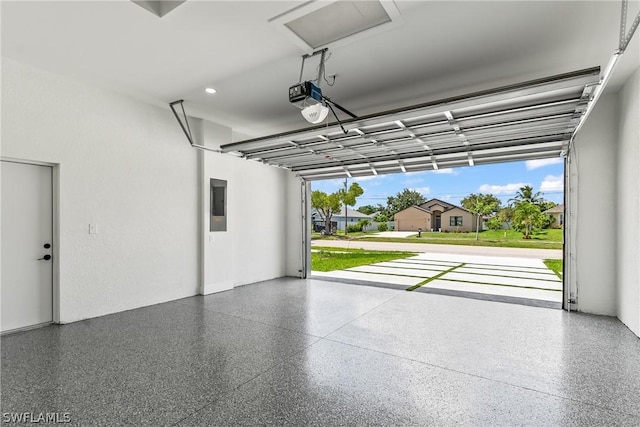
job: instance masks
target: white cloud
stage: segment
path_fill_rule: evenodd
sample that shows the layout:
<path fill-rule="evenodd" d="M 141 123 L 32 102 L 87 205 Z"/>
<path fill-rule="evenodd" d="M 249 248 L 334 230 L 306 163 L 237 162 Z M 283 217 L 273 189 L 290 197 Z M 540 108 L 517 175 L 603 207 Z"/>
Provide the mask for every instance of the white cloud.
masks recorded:
<path fill-rule="evenodd" d="M 564 162 L 563 158 L 555 157 L 556 158 L 541 159 L 533 160 L 529 160 L 525 162 L 525 166 L 527 170 L 532 170 L 550 165 L 561 164 Z"/>
<path fill-rule="evenodd" d="M 511 183 L 504 185 L 496 185 L 484 184 L 480 186 L 478 191 L 482 193 L 488 193 L 496 195 L 497 194 L 512 194 L 518 191 L 522 187 L 530 184 L 522 183 Z"/>
<path fill-rule="evenodd" d="M 419 187 L 417 188 L 412 188 L 409 190 L 415 191 L 423 195 L 426 195 L 430 193 L 431 191 L 430 187 Z"/>
<path fill-rule="evenodd" d="M 370 176 L 365 176 L 357 177 L 353 177 L 353 180 L 359 182 L 371 180 L 376 179 L 383 179 L 384 177 L 384 175 L 372 175 Z"/>
<path fill-rule="evenodd" d="M 547 175 L 541 183 L 540 186 L 540 192 L 560 191 L 564 191 L 564 177 L 561 175 L 555 176 L 551 175 Z"/>
<path fill-rule="evenodd" d="M 458 175 L 459 173 L 459 171 L 452 168 L 446 168 L 442 169 L 432 170 L 431 172 L 435 174 L 447 174 Z"/>

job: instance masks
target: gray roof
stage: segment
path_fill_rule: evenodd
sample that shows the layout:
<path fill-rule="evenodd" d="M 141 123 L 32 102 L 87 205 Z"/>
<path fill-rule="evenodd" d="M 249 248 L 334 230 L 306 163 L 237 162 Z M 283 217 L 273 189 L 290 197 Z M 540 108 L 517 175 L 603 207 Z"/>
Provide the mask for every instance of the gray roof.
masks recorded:
<path fill-rule="evenodd" d="M 347 212 L 348 218 L 372 219 L 373 217 L 371 215 L 367 215 L 355 210 L 349 209 L 347 209 Z M 344 207 L 343 207 L 340 212 L 333 215 L 334 219 L 336 217 L 343 217 L 345 216 L 345 212 Z"/>
<path fill-rule="evenodd" d="M 554 207 L 543 212 L 543 213 L 547 214 L 560 213 L 564 213 L 565 209 L 563 204 L 561 204 Z"/>
<path fill-rule="evenodd" d="M 367 219 L 372 220 L 373 216 L 371 215 L 367 215 L 355 210 L 349 209 L 347 211 L 348 218 L 352 218 Z M 343 207 L 340 212 L 333 214 L 332 219 L 343 218 L 344 218 L 345 214 L 344 207 Z M 315 209 L 312 209 L 312 215 L 317 212 Z"/>

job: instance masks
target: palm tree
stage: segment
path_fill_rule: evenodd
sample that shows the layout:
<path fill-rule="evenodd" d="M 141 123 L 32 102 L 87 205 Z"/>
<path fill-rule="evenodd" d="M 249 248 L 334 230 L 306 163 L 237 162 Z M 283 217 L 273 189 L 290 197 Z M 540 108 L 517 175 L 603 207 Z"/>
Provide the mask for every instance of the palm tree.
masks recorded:
<path fill-rule="evenodd" d="M 514 198 L 509 200 L 510 203 L 514 201 L 516 205 L 522 202 L 527 202 L 536 205 L 538 205 L 544 201 L 542 197 L 540 192 L 533 193 L 533 187 L 529 185 L 525 185 L 519 189 Z"/>
<path fill-rule="evenodd" d="M 522 230 L 524 239 L 531 239 L 533 227 L 539 227 L 545 216 L 540 211 L 539 206 L 530 202 L 520 202 L 516 204 L 513 214 L 513 221 L 521 231 Z"/>

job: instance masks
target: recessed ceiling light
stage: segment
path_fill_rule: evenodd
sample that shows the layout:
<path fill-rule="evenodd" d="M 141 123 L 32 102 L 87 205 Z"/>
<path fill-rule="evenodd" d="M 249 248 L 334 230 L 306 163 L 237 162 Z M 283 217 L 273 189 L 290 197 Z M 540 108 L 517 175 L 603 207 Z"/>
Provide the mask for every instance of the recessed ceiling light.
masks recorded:
<path fill-rule="evenodd" d="M 205 92 L 211 94 L 215 94 L 217 92 L 216 89 L 212 88 L 207 88 L 206 87 Z"/>

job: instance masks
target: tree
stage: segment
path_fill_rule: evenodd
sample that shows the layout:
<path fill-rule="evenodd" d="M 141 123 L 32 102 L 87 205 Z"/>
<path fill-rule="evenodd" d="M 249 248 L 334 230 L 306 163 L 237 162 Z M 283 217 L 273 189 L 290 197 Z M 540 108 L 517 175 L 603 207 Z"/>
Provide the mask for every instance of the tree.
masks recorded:
<path fill-rule="evenodd" d="M 389 217 L 392 217 L 398 212 L 415 205 L 419 205 L 425 203 L 426 201 L 425 197 L 420 193 L 416 191 L 407 189 L 405 188 L 402 192 L 398 192 L 396 196 L 391 196 L 387 198 L 387 212 L 384 213 Z"/>
<path fill-rule="evenodd" d="M 543 199 L 542 200 L 539 204 L 541 211 L 543 212 L 557 206 L 557 203 L 556 203 L 552 201 L 547 201 Z"/>
<path fill-rule="evenodd" d="M 547 201 L 543 199 L 541 203 L 539 205 L 541 212 L 545 213 L 544 212 L 557 206 L 557 203 L 551 201 Z M 545 214 L 545 219 L 541 225 L 541 228 L 549 228 L 555 222 L 555 218 L 553 216 L 549 214 Z"/>
<path fill-rule="evenodd" d="M 513 224 L 515 229 L 523 232 L 523 239 L 530 239 L 532 234 L 533 227 L 541 227 L 548 223 L 548 217 L 541 212 L 547 209 L 553 202 L 545 201 L 540 192 L 533 192 L 533 188 L 529 185 L 525 185 L 519 189 L 514 198 L 509 201 L 514 201 L 513 212 Z"/>
<path fill-rule="evenodd" d="M 379 208 L 375 214 L 374 219 L 375 221 L 379 222 L 383 222 L 383 221 L 378 219 L 379 217 L 386 218 L 383 220 L 387 222 L 388 218 L 393 218 L 388 207 L 380 205 L 379 206 L 378 204 Z"/>
<path fill-rule="evenodd" d="M 378 211 L 378 210 L 379 209 L 372 205 L 363 205 L 365 206 L 360 206 L 357 210 L 357 211 L 366 215 L 370 215 Z"/>
<path fill-rule="evenodd" d="M 513 214 L 513 222 L 516 227 L 523 232 L 523 239 L 531 239 L 532 231 L 533 227 L 539 227 L 545 219 L 545 215 L 541 213 L 539 205 L 527 201 L 523 201 L 516 204 Z"/>
<path fill-rule="evenodd" d="M 502 224 L 498 218 L 497 216 L 492 216 L 494 217 L 489 218 L 486 222 L 487 227 L 491 230 L 495 230 L 496 231 L 502 229 Z"/>
<path fill-rule="evenodd" d="M 326 232 L 331 232 L 331 217 L 340 211 L 341 207 L 341 200 L 339 192 L 327 194 L 319 190 L 316 190 L 311 192 L 311 205 L 318 213 L 325 222 L 325 228 Z"/>
<path fill-rule="evenodd" d="M 492 194 L 487 194 L 480 193 L 476 194 L 471 194 L 461 200 L 461 204 L 465 209 L 470 210 L 477 202 L 481 202 L 493 208 L 489 214 L 496 213 L 500 210 L 501 206 L 501 201 L 497 197 Z"/>
<path fill-rule="evenodd" d="M 341 201 L 346 205 L 349 206 L 354 206 L 356 203 L 356 198 L 362 195 L 364 191 L 360 185 L 356 182 L 354 182 L 349 186 L 348 190 L 342 189 L 337 192 L 340 194 Z M 345 184 L 346 187 L 346 181 Z"/>
<path fill-rule="evenodd" d="M 535 205 L 539 205 L 545 201 L 541 196 L 540 192 L 533 193 L 533 187 L 529 185 L 525 185 L 519 189 L 514 198 L 509 200 L 510 204 L 513 201 L 516 205 L 521 202 L 527 202 Z"/>
<path fill-rule="evenodd" d="M 347 182 L 345 178 L 345 188 L 338 191 L 340 201 L 344 204 L 345 208 L 345 236 L 347 233 L 348 228 L 347 224 L 346 219 L 347 206 L 355 206 L 357 197 L 358 197 L 364 193 L 364 191 L 360 185 L 356 182 L 353 182 L 347 190 L 346 187 Z"/>
<path fill-rule="evenodd" d="M 379 213 L 375 218 L 374 216 L 374 221 L 381 223 L 387 223 L 389 220 L 388 216 L 383 213 Z"/>
<path fill-rule="evenodd" d="M 503 208 L 498 211 L 496 217 L 501 224 L 506 224 L 506 227 L 504 227 L 504 236 L 506 239 L 507 233 L 508 228 L 509 230 L 509 225 L 513 220 L 513 216 L 514 208 L 510 205 Z"/>
<path fill-rule="evenodd" d="M 492 214 L 497 212 L 501 204 L 500 200 L 491 194 L 485 194 L 479 193 L 477 194 L 472 194 L 462 199 L 461 203 L 464 208 L 468 210 L 476 216 L 476 240 L 478 240 L 479 234 L 481 216 Z"/>

